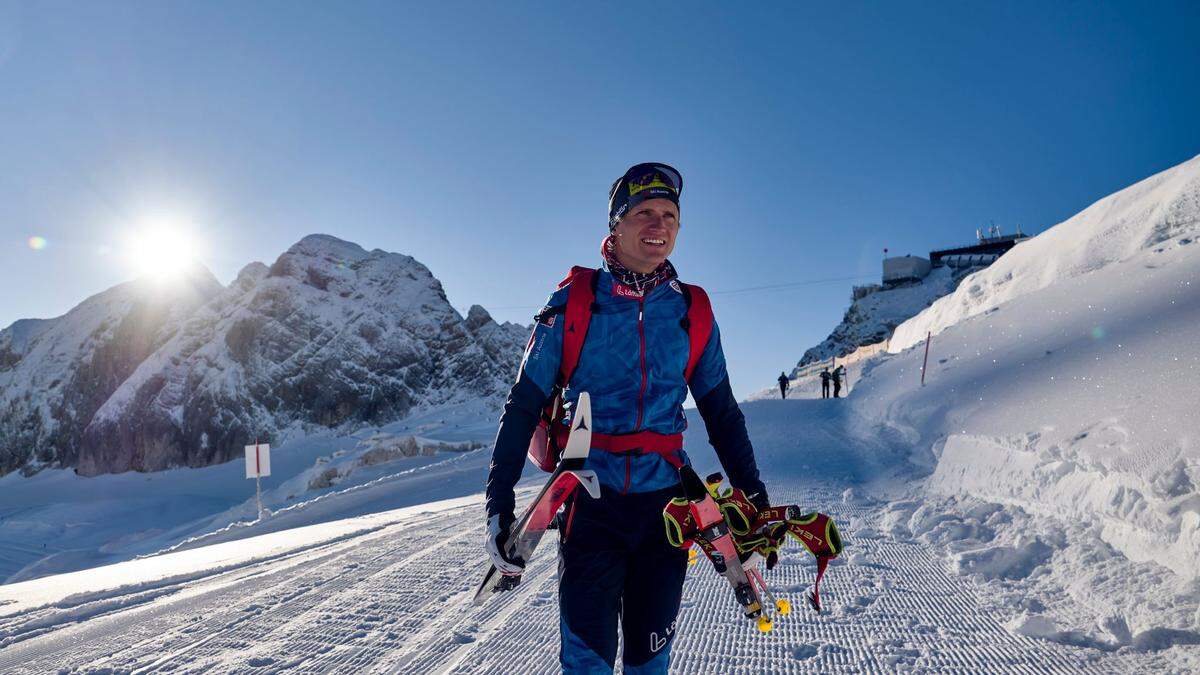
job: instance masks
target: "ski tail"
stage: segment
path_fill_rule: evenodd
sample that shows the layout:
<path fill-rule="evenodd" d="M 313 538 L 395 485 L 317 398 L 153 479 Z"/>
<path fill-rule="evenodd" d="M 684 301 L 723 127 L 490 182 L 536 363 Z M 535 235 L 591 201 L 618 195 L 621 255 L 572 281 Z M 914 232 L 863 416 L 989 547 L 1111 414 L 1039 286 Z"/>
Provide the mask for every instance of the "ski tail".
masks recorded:
<path fill-rule="evenodd" d="M 511 557 L 518 557 L 527 562 L 547 529 L 549 529 L 558 511 L 579 486 L 583 487 L 590 497 L 599 499 L 600 495 L 598 478 L 594 472 L 584 468 L 591 444 L 591 418 L 590 397 L 587 392 L 581 392 L 576 403 L 570 434 L 560 462 L 537 497 L 529 504 L 522 516 L 511 528 L 505 552 Z M 492 564 L 486 573 L 473 599 L 473 604 L 481 605 L 494 593 L 514 589 L 520 582 L 521 575 L 502 575 Z"/>

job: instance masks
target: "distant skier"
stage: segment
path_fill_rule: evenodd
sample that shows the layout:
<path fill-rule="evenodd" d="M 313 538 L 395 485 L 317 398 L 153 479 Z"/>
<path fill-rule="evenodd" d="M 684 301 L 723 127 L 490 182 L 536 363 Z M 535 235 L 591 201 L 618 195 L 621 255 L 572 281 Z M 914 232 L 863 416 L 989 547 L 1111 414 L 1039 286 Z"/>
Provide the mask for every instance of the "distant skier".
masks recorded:
<path fill-rule="evenodd" d="M 830 384 L 831 376 L 827 367 L 820 374 L 822 389 L 822 398 L 825 399 L 830 397 Z"/>
<path fill-rule="evenodd" d="M 787 375 L 782 372 L 778 379 L 778 382 L 781 394 L 781 399 L 786 399 L 786 394 L 790 384 Z"/>
<path fill-rule="evenodd" d="M 505 405 L 495 443 L 486 492 L 488 524 L 487 550 L 499 572 L 514 575 L 523 572 L 524 560 L 505 558 L 505 545 L 514 516 L 514 489 L 541 412 L 560 384 L 568 413 L 582 390 L 591 393 L 593 445 L 585 466 L 598 474 L 602 497 L 596 500 L 577 490 L 560 515 L 559 579 L 560 661 L 563 672 L 611 672 L 617 663 L 618 627 L 623 637 L 622 662 L 626 673 L 666 673 L 687 566 L 687 553 L 671 546 L 663 534 L 663 505 L 682 494 L 677 467 L 689 461 L 681 446 L 685 421 L 682 406 L 690 389 L 724 472 L 760 509 L 769 505 L 742 414 L 733 395 L 715 322 L 704 316 L 711 331 L 703 345 L 691 345 L 693 306 L 709 307 L 701 289 L 680 284 L 669 260 L 679 231 L 680 174 L 668 165 L 654 163 L 632 166 L 609 190 L 609 235 L 601 242 L 602 269 L 575 271 L 569 279 L 591 279 L 595 304 L 568 306 L 573 281 L 553 293 L 537 319 L 518 376 Z M 579 311 L 589 314 L 578 363 L 561 383 L 565 335 L 578 335 Z M 691 362 L 694 347 L 696 362 L 688 378 L 681 366 Z"/>
<path fill-rule="evenodd" d="M 832 371 L 833 393 L 833 398 L 839 398 L 842 385 L 842 377 L 844 373 L 844 366 L 839 366 Z"/>

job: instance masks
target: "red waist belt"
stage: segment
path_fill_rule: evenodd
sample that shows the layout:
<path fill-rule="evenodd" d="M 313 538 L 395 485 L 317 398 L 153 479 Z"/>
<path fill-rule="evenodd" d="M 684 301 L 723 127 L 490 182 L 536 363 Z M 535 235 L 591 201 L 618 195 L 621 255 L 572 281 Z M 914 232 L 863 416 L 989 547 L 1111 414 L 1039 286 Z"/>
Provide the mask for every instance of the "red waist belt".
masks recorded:
<path fill-rule="evenodd" d="M 591 436 L 591 448 L 614 453 L 625 453 L 639 450 L 643 453 L 659 454 L 669 463 L 676 467 L 682 466 L 682 462 L 678 454 L 683 445 L 683 437 L 681 433 L 665 434 L 649 431 L 643 431 L 627 434 L 604 434 L 593 432 Z M 568 433 L 563 433 L 559 435 L 561 447 L 565 447 Z"/>

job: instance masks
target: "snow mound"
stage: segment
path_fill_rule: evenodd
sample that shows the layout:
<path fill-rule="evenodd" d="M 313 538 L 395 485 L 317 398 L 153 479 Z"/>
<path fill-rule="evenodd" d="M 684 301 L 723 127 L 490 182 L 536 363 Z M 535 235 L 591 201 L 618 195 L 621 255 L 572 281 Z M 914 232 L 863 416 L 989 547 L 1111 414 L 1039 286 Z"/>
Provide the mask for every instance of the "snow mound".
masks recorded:
<path fill-rule="evenodd" d="M 1018 244 L 991 266 L 966 278 L 953 293 L 937 301 L 927 310 L 899 326 L 892 338 L 890 349 L 894 354 L 921 342 L 929 332 L 936 334 L 968 318 L 984 313 L 1018 297 L 1141 255 L 1160 253 L 1191 244 L 1200 236 L 1200 155 L 1098 201 L 1080 213 L 1037 236 Z"/>

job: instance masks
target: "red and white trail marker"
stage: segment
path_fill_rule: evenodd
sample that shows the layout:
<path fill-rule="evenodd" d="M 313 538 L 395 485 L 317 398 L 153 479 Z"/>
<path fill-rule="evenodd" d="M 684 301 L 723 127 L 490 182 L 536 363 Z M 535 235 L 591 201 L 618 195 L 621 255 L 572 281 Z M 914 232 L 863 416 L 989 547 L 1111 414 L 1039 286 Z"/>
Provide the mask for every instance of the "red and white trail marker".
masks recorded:
<path fill-rule="evenodd" d="M 270 444 L 257 444 L 245 446 L 246 472 L 246 478 L 256 478 L 256 498 L 258 509 L 258 519 L 262 519 L 264 515 L 264 510 L 261 499 L 261 477 L 270 476 Z"/>
<path fill-rule="evenodd" d="M 246 471 L 246 478 L 254 478 L 270 476 L 270 448 L 269 444 L 245 445 Z"/>

